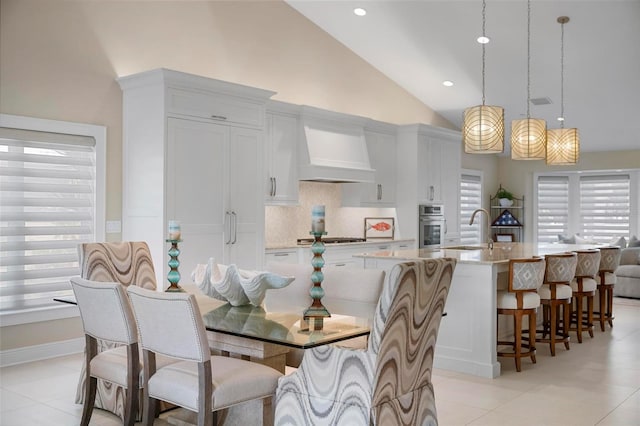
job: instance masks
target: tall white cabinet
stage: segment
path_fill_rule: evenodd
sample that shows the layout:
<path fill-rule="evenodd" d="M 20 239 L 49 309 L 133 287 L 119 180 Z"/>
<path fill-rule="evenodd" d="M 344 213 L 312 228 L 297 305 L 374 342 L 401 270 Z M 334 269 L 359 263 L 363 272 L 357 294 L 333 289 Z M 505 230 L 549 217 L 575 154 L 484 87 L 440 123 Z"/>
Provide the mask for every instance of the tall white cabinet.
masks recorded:
<path fill-rule="evenodd" d="M 459 238 L 459 193 L 461 162 L 461 132 L 420 124 L 402 126 L 398 127 L 398 162 L 397 209 L 401 238 L 418 238 L 418 205 L 435 203 L 444 205 L 444 211 L 446 222 L 445 243 L 455 243 Z"/>
<path fill-rule="evenodd" d="M 299 117 L 299 106 L 276 101 L 269 101 L 267 105 L 266 118 L 266 129 L 265 158 L 266 177 L 265 204 L 270 205 L 298 205 L 298 145 L 302 139 Z"/>
<path fill-rule="evenodd" d="M 257 269 L 263 264 L 264 214 L 262 190 L 263 186 L 265 103 L 274 92 L 234 84 L 164 69 L 158 69 L 118 79 L 123 93 L 123 240 L 147 241 L 151 250 L 159 286 L 167 287 L 168 258 L 167 227 L 169 220 L 180 220 L 183 240 L 179 245 L 181 282 L 189 282 L 191 272 L 197 263 L 205 263 L 209 257 L 215 257 L 219 263 L 235 263 L 243 269 Z"/>

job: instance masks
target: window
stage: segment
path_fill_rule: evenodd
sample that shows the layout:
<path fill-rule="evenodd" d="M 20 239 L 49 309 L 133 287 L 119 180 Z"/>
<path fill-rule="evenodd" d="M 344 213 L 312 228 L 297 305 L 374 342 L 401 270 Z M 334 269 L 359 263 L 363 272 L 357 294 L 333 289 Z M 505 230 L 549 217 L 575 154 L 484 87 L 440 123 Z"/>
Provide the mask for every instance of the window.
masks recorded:
<path fill-rule="evenodd" d="M 567 176 L 540 176 L 538 180 L 537 197 L 537 226 L 538 234 L 537 239 L 539 243 L 549 243 L 558 241 L 558 234 L 567 234 L 569 223 L 569 180 Z"/>
<path fill-rule="evenodd" d="M 476 244 L 481 242 L 482 238 L 481 234 L 482 230 L 481 225 L 482 221 L 476 220 L 473 225 L 469 225 L 470 219 L 474 210 L 482 207 L 482 178 L 481 174 L 470 171 L 462 174 L 460 182 L 460 244 Z"/>
<path fill-rule="evenodd" d="M 40 310 L 61 304 L 53 301 L 53 297 L 70 294 L 69 277 L 78 274 L 77 243 L 104 239 L 104 127 L 5 115 L 0 116 L 0 313 L 7 314 Z"/>
<path fill-rule="evenodd" d="M 589 239 L 605 243 L 609 242 L 614 238 L 624 237 L 628 238 L 630 234 L 630 178 L 628 174 L 627 175 L 584 176 L 580 178 L 580 233 Z"/>
<path fill-rule="evenodd" d="M 533 211 L 537 216 L 537 241 L 541 243 L 558 241 L 558 234 L 572 235 L 576 234 L 587 240 L 608 243 L 620 237 L 628 238 L 637 231 L 637 224 L 632 223 L 632 212 L 639 201 L 632 198 L 634 181 L 638 181 L 638 171 L 614 173 L 600 172 L 565 173 L 538 176 L 536 188 L 537 196 L 537 208 Z"/>

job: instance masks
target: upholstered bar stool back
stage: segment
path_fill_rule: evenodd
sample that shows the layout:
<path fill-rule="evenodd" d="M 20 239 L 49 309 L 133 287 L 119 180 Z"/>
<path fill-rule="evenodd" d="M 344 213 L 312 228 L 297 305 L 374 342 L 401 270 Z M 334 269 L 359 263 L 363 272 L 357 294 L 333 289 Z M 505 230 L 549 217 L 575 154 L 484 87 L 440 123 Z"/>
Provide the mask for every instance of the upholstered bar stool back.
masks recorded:
<path fill-rule="evenodd" d="M 601 256 L 598 274 L 596 277 L 598 301 L 598 311 L 594 313 L 594 319 L 600 323 L 601 331 L 605 331 L 605 324 L 607 321 L 612 328 L 613 324 L 613 291 L 616 281 L 615 271 L 619 266 L 622 250 L 618 247 L 605 247 L 600 249 Z"/>
<path fill-rule="evenodd" d="M 545 256 L 546 265 L 544 283 L 538 291 L 543 309 L 543 327 L 541 331 L 542 337 L 536 340 L 540 342 L 549 343 L 551 355 L 555 357 L 555 343 L 564 343 L 566 349 L 569 350 L 569 331 L 572 291 L 570 284 L 575 275 L 577 263 L 577 253 L 559 253 Z M 562 309 L 562 318 L 559 314 Z"/>
<path fill-rule="evenodd" d="M 571 283 L 574 306 L 572 314 L 572 324 L 576 325 L 571 329 L 577 332 L 578 343 L 582 343 L 582 333 L 585 329 L 593 338 L 593 301 L 597 285 L 596 278 L 599 268 L 601 255 L 600 250 L 595 249 L 576 251 L 577 255 L 577 264 L 575 276 Z M 586 299 L 587 309 L 585 313 L 583 303 Z"/>
<path fill-rule="evenodd" d="M 535 336 L 536 324 L 536 311 L 540 304 L 540 297 L 537 291 L 543 283 L 545 270 L 545 259 L 538 257 L 522 259 L 510 259 L 509 264 L 509 279 L 507 291 L 497 291 L 497 315 L 511 315 L 514 319 L 514 341 L 497 341 L 498 347 L 506 345 L 511 347 L 511 351 L 497 351 L 498 356 L 515 358 L 516 370 L 521 372 L 521 358 L 530 357 L 532 362 L 536 364 L 535 351 L 535 338 L 530 338 L 528 344 L 522 343 L 522 317 L 528 314 L 529 322 L 528 332 L 530 336 Z"/>

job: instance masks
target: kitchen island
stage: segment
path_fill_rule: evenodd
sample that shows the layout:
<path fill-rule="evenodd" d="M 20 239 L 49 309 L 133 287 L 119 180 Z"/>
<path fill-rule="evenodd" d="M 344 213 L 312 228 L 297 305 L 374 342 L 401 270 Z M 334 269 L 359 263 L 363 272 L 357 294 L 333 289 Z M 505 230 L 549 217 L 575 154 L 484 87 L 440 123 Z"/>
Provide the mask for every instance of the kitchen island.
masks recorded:
<path fill-rule="evenodd" d="M 592 245 L 546 244 L 536 245 L 524 243 L 495 243 L 493 249 L 489 250 L 486 245 L 479 246 L 457 246 L 438 249 L 422 249 L 372 252 L 359 254 L 354 257 L 363 259 L 364 268 L 385 269 L 388 273 L 395 264 L 409 260 L 448 257 L 457 259 L 457 263 L 445 308 L 447 316 L 442 319 L 439 331 L 434 362 L 434 367 L 490 378 L 498 377 L 501 373 L 501 366 L 497 359 L 496 346 L 497 329 L 496 298 L 497 290 L 507 286 L 509 259 L 530 257 L 597 247 Z M 501 322 L 501 332 L 506 329 Z"/>

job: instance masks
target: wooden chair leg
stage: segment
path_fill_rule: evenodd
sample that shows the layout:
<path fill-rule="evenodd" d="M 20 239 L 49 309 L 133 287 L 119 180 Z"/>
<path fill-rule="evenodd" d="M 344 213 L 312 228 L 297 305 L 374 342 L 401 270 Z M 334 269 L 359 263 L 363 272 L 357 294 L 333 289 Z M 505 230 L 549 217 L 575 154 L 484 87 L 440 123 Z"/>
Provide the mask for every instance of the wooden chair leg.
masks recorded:
<path fill-rule="evenodd" d="M 570 350 L 569 335 L 570 322 L 571 306 L 571 302 L 569 301 L 562 304 L 563 314 L 563 321 L 562 334 L 565 341 L 564 343 L 566 350 Z"/>
<path fill-rule="evenodd" d="M 557 306 L 554 301 L 549 307 L 549 316 L 550 316 L 549 320 L 550 346 L 550 350 L 551 356 L 555 356 L 555 346 L 556 342 L 557 324 L 556 325 L 557 318 Z"/>
<path fill-rule="evenodd" d="M 532 332 L 535 337 L 535 335 L 536 319 L 536 314 L 533 309 L 529 314 L 529 332 L 530 336 Z M 535 354 L 536 349 L 535 345 L 536 341 L 534 336 L 534 339 L 530 339 L 529 345 L 529 349 L 531 353 L 530 357 L 533 364 L 537 363 L 536 362 L 536 352 Z"/>
<path fill-rule="evenodd" d="M 613 327 L 613 295 L 614 285 L 609 285 L 606 292 L 607 296 L 607 319 L 610 327 Z"/>
<path fill-rule="evenodd" d="M 593 319 L 594 313 L 593 315 L 594 309 L 594 298 L 593 294 L 587 296 L 587 329 L 590 336 L 592 338 L 594 337 L 593 328 Z"/>
<path fill-rule="evenodd" d="M 580 343 L 582 343 L 582 312 L 583 308 L 582 303 L 582 297 L 581 295 L 577 295 L 576 300 L 576 312 L 575 310 L 576 320 L 577 336 L 579 344 Z"/>
<path fill-rule="evenodd" d="M 94 377 L 86 376 L 89 378 L 85 382 L 85 389 L 84 402 L 81 421 L 81 426 L 85 426 L 89 425 L 90 420 L 94 407 L 96 394 L 97 384 L 97 379 Z"/>
<path fill-rule="evenodd" d="M 605 332 L 605 326 L 606 316 L 605 312 L 606 298 L 606 289 L 604 285 L 598 285 L 599 303 L 599 317 L 598 319 L 601 327 L 601 331 Z"/>
<path fill-rule="evenodd" d="M 522 320 L 522 311 L 516 311 L 514 315 L 514 336 L 515 344 L 514 348 L 515 356 L 516 369 L 519 373 L 521 370 L 521 358 L 520 356 L 521 352 L 522 336 L 521 332 Z"/>

